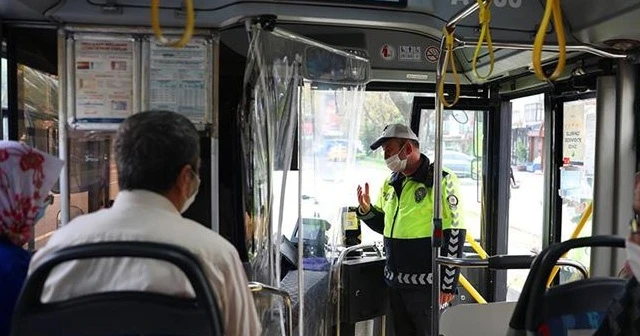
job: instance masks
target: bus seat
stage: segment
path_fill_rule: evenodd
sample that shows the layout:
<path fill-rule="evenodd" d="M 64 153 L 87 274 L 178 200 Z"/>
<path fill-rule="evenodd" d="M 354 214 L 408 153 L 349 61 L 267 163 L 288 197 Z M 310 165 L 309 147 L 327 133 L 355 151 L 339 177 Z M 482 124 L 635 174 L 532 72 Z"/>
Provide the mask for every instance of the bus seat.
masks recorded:
<path fill-rule="evenodd" d="M 538 327 L 538 335 L 560 335 L 575 334 L 579 330 L 592 334 L 598 327 L 612 302 L 613 298 L 620 294 L 624 288 L 627 280 L 614 278 L 591 278 L 568 283 L 548 290 L 544 295 L 544 305 L 541 310 L 542 314 L 541 323 Z"/>
<path fill-rule="evenodd" d="M 173 245 L 147 242 L 103 242 L 92 244 L 79 245 L 60 250 L 49 255 L 27 280 L 17 303 L 12 322 L 11 336 L 48 335 L 82 336 L 155 335 L 182 335 L 186 336 L 207 335 L 223 335 L 222 323 L 215 295 L 208 282 L 199 260 L 187 250 Z M 42 291 L 48 276 L 55 266 L 68 261 L 105 257 L 127 257 L 152 259 L 166 261 L 178 267 L 184 273 L 194 289 L 195 298 L 182 298 L 161 294 L 138 291 L 97 293 L 63 301 L 48 303 L 41 302 Z"/>
<path fill-rule="evenodd" d="M 450 307 L 442 312 L 440 320 L 440 334 L 444 336 L 471 335 L 506 335 L 509 320 L 517 302 L 497 302 L 485 304 L 463 304 Z"/>
<path fill-rule="evenodd" d="M 626 280 L 612 277 L 608 278 L 591 278 L 560 285 L 547 291 L 546 285 L 553 268 L 561 256 L 571 249 L 586 247 L 605 247 L 624 248 L 625 242 L 623 238 L 612 236 L 594 236 L 574 239 L 552 245 L 543 250 L 534 261 L 510 321 L 508 335 L 549 335 L 558 336 L 588 334 L 598 327 L 601 320 L 616 294 L 622 292 Z"/>

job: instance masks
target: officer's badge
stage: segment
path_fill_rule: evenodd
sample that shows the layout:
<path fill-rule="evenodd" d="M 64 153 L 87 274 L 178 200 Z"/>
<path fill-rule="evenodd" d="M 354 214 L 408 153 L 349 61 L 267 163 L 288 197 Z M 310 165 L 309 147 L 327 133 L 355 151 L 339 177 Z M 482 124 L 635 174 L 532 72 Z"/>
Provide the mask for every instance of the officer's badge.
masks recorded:
<path fill-rule="evenodd" d="M 458 204 L 458 200 L 456 196 L 454 195 L 449 195 L 447 199 L 448 201 L 451 206 L 457 206 Z"/>
<path fill-rule="evenodd" d="M 422 201 L 425 198 L 426 194 L 426 190 L 424 187 L 420 187 L 415 191 L 414 195 L 416 203 L 418 203 Z"/>
<path fill-rule="evenodd" d="M 394 193 L 393 191 L 389 191 L 384 193 L 383 194 L 383 199 L 385 199 L 387 201 L 391 201 L 393 199 Z"/>

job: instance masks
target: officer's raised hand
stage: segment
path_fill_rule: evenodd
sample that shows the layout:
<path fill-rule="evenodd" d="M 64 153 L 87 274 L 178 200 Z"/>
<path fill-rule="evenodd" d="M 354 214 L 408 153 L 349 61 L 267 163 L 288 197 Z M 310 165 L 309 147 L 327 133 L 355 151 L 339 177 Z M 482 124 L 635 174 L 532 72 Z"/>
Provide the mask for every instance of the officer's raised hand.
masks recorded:
<path fill-rule="evenodd" d="M 369 187 L 368 183 L 365 183 L 364 192 L 360 185 L 358 185 L 357 189 L 357 193 L 360 213 L 365 214 L 367 214 L 370 210 L 371 209 L 369 192 Z"/>

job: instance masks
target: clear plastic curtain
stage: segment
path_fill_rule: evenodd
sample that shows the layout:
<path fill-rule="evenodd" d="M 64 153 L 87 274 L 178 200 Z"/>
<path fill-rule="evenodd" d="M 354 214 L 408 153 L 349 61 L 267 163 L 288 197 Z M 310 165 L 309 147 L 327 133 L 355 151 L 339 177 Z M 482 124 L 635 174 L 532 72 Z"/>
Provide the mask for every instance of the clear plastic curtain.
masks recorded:
<path fill-rule="evenodd" d="M 309 105 L 316 105 L 312 83 L 358 80 L 368 75 L 369 62 L 361 58 L 351 59 L 347 53 L 328 48 L 291 33 L 278 29 L 271 32 L 252 25 L 245 73 L 243 102 L 239 110 L 242 135 L 245 215 L 251 280 L 276 287 L 290 293 L 293 305 L 294 335 L 325 335 L 330 327 L 329 278 L 335 243 L 332 232 L 340 229 L 340 225 L 328 225 L 329 221 L 319 218 L 319 201 L 313 194 L 319 171 L 323 169 L 322 165 L 314 156 L 317 145 L 314 119 L 321 119 L 322 110 Z M 347 116 L 345 129 L 348 134 L 347 155 L 352 166 L 355 159 L 355 140 L 359 121 L 358 112 L 363 100 L 363 86 L 340 84 L 330 91 L 334 106 Z M 285 335 L 283 302 L 280 298 L 256 295 L 256 303 L 263 320 L 264 335 Z M 281 245 L 286 245 L 289 239 L 294 240 L 294 227 L 304 227 L 306 231 L 300 234 L 300 245 L 313 231 L 307 227 L 318 228 L 328 238 L 316 247 L 303 246 L 304 253 L 301 257 L 296 249 L 291 258 L 297 266 L 292 269 L 281 270 Z M 321 62 L 308 62 L 310 51 L 315 58 Z M 294 148 L 295 138 L 299 138 L 298 149 Z M 302 316 L 304 328 L 300 327 Z"/>
<path fill-rule="evenodd" d="M 342 207 L 354 205 L 355 191 L 352 187 L 352 182 L 357 174 L 355 162 L 359 146 L 357 141 L 361 123 L 364 98 L 364 85 L 315 86 L 308 82 L 304 87 L 302 97 L 301 119 L 307 130 L 314 130 L 307 133 L 300 145 L 302 182 L 302 190 L 314 197 L 317 203 L 315 213 L 303 212 L 303 216 L 319 218 L 331 224 L 327 233 L 328 239 L 326 258 L 328 266 L 322 275 L 325 280 L 314 293 L 313 304 L 323 308 L 305 307 L 306 314 L 305 320 L 309 326 L 307 331 L 324 327 L 324 331 L 318 330 L 314 333 L 305 333 L 305 335 L 329 335 L 333 326 L 340 321 L 336 315 L 341 299 L 340 295 L 339 266 L 335 262 L 343 246 Z M 318 271 L 312 272 L 307 273 L 318 275 Z M 325 150 L 316 150 L 321 147 Z"/>
<path fill-rule="evenodd" d="M 298 110 L 301 55 L 292 50 L 287 52 L 286 42 L 270 33 L 254 27 L 250 35 L 251 39 L 245 76 L 245 94 L 241 114 L 245 176 L 245 197 L 247 236 L 251 280 L 276 287 L 280 287 L 280 275 L 279 248 L 281 241 L 281 223 L 282 211 L 275 211 L 275 207 L 281 206 L 287 180 L 286 175 L 291 165 Z M 283 309 L 281 301 L 263 297 L 257 300 L 259 312 L 263 315 L 265 334 L 281 334 L 283 330 Z M 276 177 L 278 171 L 284 173 Z"/>

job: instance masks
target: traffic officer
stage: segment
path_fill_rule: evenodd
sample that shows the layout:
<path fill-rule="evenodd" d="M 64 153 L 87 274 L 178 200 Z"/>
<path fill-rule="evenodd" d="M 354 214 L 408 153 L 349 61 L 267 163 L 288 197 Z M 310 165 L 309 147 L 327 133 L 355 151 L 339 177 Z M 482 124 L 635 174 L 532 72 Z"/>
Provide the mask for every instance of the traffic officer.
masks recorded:
<path fill-rule="evenodd" d="M 389 291 L 395 334 L 400 336 L 419 335 L 430 335 L 431 318 L 432 250 L 431 244 L 434 201 L 433 189 L 434 166 L 426 156 L 420 153 L 418 137 L 410 128 L 401 124 L 392 124 L 385 127 L 381 136 L 370 147 L 373 151 L 382 146 L 386 165 L 392 172 L 383 184 L 375 203 L 371 205 L 368 182 L 363 187 L 358 186 L 357 191 L 359 204 L 358 215 L 372 230 L 384 235 L 384 243 L 386 255 L 386 263 L 384 274 Z M 450 170 L 442 169 L 442 235 L 444 243 L 440 255 L 461 258 L 466 232 L 463 228 L 462 219 L 459 215 L 460 203 L 457 178 Z M 453 299 L 456 288 L 459 269 L 441 266 L 441 285 L 440 304 L 448 303 Z"/>

